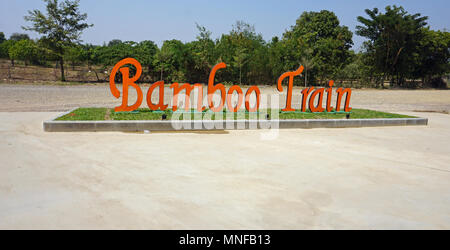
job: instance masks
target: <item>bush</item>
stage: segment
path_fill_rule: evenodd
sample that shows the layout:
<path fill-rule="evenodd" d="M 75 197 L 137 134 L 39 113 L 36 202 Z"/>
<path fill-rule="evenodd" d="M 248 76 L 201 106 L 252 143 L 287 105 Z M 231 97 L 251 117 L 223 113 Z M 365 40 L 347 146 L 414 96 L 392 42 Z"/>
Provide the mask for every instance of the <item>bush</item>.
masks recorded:
<path fill-rule="evenodd" d="M 447 89 L 447 83 L 443 78 L 440 77 L 432 79 L 430 83 L 429 84 L 430 87 L 434 88 L 443 89 Z"/>

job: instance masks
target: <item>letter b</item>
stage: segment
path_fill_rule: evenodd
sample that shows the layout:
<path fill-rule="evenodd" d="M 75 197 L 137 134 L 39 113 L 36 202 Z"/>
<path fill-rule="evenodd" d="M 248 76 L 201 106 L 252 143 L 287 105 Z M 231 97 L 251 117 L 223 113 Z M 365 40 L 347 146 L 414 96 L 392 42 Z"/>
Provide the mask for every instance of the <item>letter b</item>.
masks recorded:
<path fill-rule="evenodd" d="M 127 58 L 120 61 L 116 64 L 111 72 L 110 79 L 110 88 L 111 92 L 116 98 L 120 98 L 120 92 L 117 88 L 115 82 L 115 76 L 119 69 L 122 74 L 123 83 L 122 100 L 122 105 L 115 108 L 115 112 L 126 111 L 132 111 L 137 109 L 141 104 L 143 99 L 143 95 L 142 91 L 139 86 L 134 83 L 138 80 L 142 73 L 142 68 L 140 63 L 136 60 L 132 58 Z M 137 94 L 137 100 L 135 104 L 128 106 L 128 94 L 129 86 L 135 87 Z M 129 78 L 129 67 L 121 68 L 121 67 L 128 64 L 130 64 L 136 67 L 136 73 L 133 78 Z"/>
<path fill-rule="evenodd" d="M 216 65 L 215 65 L 211 71 L 208 82 L 208 104 L 210 108 L 213 112 L 220 112 L 222 109 L 224 105 L 226 92 L 225 87 L 223 84 L 218 84 L 214 85 L 214 80 L 217 70 L 224 68 L 226 68 L 226 64 L 222 62 Z M 214 107 L 213 100 L 212 101 L 214 94 L 217 90 L 220 90 L 221 94 L 221 99 L 218 107 Z"/>

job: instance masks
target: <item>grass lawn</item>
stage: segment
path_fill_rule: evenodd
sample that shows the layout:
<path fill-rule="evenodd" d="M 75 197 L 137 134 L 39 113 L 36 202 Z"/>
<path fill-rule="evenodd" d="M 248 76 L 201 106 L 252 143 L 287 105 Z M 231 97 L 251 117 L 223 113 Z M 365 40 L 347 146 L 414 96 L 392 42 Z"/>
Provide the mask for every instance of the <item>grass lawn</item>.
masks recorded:
<path fill-rule="evenodd" d="M 56 119 L 60 121 L 68 121 L 119 120 L 162 120 L 163 115 L 165 115 L 167 119 L 171 119 L 173 115 L 177 115 L 178 119 L 183 119 L 182 115 L 188 115 L 190 113 L 178 110 L 183 113 L 173 113 L 171 109 L 168 109 L 164 111 L 152 111 L 146 107 L 133 112 L 116 112 L 112 109 L 106 108 L 78 108 L 72 112 Z M 266 117 L 268 113 L 273 120 L 275 117 L 271 112 L 273 110 L 262 110 L 258 113 L 251 113 L 245 112 L 216 114 L 207 111 L 202 113 L 195 112 L 191 113 L 191 119 L 203 119 L 207 120 L 224 119 L 259 119 L 260 116 Z M 274 112 L 278 112 L 279 119 L 346 119 L 348 113 L 342 112 L 318 113 L 304 112 L 281 112 L 277 110 Z M 415 118 L 412 116 L 362 109 L 352 109 L 350 113 L 350 119 L 384 118 Z"/>

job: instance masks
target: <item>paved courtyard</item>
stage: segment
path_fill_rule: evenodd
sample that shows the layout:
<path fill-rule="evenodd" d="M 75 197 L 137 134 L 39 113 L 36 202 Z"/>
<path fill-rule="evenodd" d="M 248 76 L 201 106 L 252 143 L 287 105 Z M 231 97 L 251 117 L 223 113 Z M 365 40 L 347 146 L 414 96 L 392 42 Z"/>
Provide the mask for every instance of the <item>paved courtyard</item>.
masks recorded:
<path fill-rule="evenodd" d="M 42 122 L 73 106 L 114 105 L 118 101 L 109 96 L 105 86 L 75 87 L 47 86 L 13 86 L 0 84 L 0 224 L 0 228 L 63 229 L 91 228 L 96 229 L 365 229 L 450 229 L 450 116 L 443 111 L 450 110 L 449 91 L 424 90 L 420 91 L 397 90 L 393 91 L 357 90 L 352 97 L 352 106 L 373 108 L 430 118 L 428 126 L 364 128 L 342 129 L 280 130 L 277 136 L 267 140 L 267 131 L 237 131 L 190 133 L 45 133 L 42 129 Z M 29 95 L 13 89 L 25 88 Z M 439 112 L 413 112 L 414 110 L 433 111 Z"/>

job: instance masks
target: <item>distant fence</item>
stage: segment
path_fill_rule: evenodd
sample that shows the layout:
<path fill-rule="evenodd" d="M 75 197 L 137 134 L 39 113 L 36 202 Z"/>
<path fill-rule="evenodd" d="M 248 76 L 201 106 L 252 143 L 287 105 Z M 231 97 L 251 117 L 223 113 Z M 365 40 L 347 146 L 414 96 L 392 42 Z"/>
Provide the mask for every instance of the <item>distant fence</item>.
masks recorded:
<path fill-rule="evenodd" d="M 51 81 L 59 81 L 61 73 L 59 67 L 49 67 L 31 66 L 17 65 L 11 66 L 13 65 L 9 62 L 0 62 L 0 81 L 9 82 L 28 82 Z M 87 82 L 108 81 L 109 74 L 94 68 L 89 69 L 88 67 L 80 67 L 78 66 L 74 67 L 67 65 L 65 68 L 65 77 L 67 81 L 80 82 Z"/>
<path fill-rule="evenodd" d="M 0 60 L 0 82 L 33 82 L 56 81 L 60 80 L 60 67 L 48 67 L 29 65 L 27 66 L 23 65 L 23 62 L 17 63 L 13 66 L 9 60 Z M 112 67 L 108 68 L 106 71 L 96 66 L 89 67 L 85 66 L 73 66 L 69 64 L 65 66 L 65 77 L 67 81 L 78 82 L 105 82 L 109 81 L 109 74 Z M 381 83 L 380 79 L 371 78 L 369 79 L 334 79 L 335 87 L 364 88 L 373 88 L 390 87 L 390 83 L 388 80 Z M 419 87 L 426 87 L 421 80 L 406 80 L 407 85 Z M 144 73 L 139 82 L 148 83 L 152 83 L 154 80 Z M 323 83 L 321 84 L 317 82 L 311 84 L 317 86 L 328 86 L 328 81 L 320 81 Z M 449 76 L 442 78 L 444 86 L 445 87 L 449 84 Z M 297 86 L 304 86 L 304 83 L 300 79 L 293 83 Z M 266 83 L 271 85 L 275 84 L 275 80 L 273 83 Z"/>

